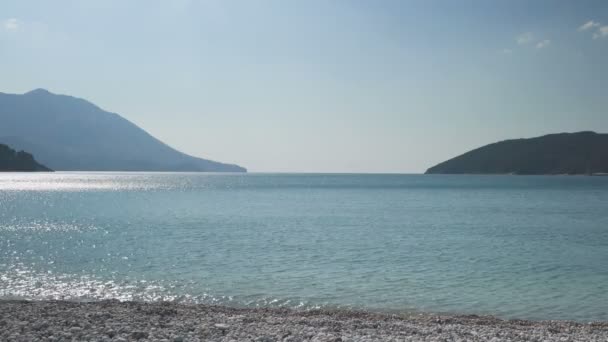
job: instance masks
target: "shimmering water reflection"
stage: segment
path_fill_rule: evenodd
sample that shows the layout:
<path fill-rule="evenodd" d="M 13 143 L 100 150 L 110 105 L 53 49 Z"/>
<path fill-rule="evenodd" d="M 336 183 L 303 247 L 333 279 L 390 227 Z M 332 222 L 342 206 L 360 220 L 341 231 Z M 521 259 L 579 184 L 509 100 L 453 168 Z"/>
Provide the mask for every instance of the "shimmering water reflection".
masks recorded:
<path fill-rule="evenodd" d="M 157 301 L 162 300 L 242 306 L 282 306 L 304 308 L 330 306 L 372 309 L 491 314 L 507 317 L 543 319 L 608 320 L 608 177 L 559 177 L 276 174 L 72 173 L 32 174 L 0 173 L 0 297 L 17 297 L 91 300 L 108 299 Z"/>

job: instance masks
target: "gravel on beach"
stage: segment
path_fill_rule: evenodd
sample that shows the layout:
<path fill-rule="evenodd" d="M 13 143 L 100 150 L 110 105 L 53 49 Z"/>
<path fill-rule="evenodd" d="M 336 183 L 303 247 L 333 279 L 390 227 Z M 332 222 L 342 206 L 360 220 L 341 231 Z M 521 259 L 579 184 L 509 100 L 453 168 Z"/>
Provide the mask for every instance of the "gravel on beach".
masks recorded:
<path fill-rule="evenodd" d="M 264 308 L 255 309 L 202 305 L 188 305 L 164 302 L 160 303 L 148 303 L 109 301 L 91 302 L 1 300 L 0 305 L 0 341 L 166 341 L 170 342 L 205 341 L 256 341 L 260 342 L 281 341 L 494 341 L 608 341 L 608 322 L 582 323 L 563 321 L 545 321 L 503 320 L 487 316 L 412 314 L 396 315 L 344 310 L 324 310 L 302 311 L 286 309 Z"/>

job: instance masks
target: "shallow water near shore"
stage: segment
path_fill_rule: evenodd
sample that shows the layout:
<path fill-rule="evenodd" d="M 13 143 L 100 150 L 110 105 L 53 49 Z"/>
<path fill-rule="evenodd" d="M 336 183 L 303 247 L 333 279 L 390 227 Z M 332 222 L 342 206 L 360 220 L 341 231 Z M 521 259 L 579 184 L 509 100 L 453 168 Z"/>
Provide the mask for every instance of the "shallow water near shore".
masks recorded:
<path fill-rule="evenodd" d="M 155 301 L 163 300 L 243 306 L 283 306 L 293 308 L 340 307 L 387 311 L 411 311 L 489 314 L 507 318 L 591 320 L 608 321 L 608 177 L 540 176 L 344 175 L 322 174 L 73 173 L 32 174 L 0 173 L 0 297 L 13 298 L 93 300 L 108 299 Z"/>

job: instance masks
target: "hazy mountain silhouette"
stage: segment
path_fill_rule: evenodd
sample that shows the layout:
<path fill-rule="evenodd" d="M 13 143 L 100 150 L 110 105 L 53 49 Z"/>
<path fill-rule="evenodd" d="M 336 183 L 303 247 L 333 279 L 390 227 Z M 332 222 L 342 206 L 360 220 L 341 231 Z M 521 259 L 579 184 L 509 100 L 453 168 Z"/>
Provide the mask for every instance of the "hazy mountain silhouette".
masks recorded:
<path fill-rule="evenodd" d="M 53 171 L 48 168 L 40 164 L 35 160 L 31 154 L 23 151 L 18 152 L 6 145 L 0 143 L 0 171 Z"/>
<path fill-rule="evenodd" d="M 583 174 L 608 173 L 608 134 L 600 134 L 593 132 L 570 133 L 552 134 L 540 137 L 525 139 L 508 140 L 487 145 L 441 163 L 427 170 L 426 174 L 571 174 Z"/>
<path fill-rule="evenodd" d="M 117 114 L 108 112 L 85 100 L 69 96 L 53 94 L 43 89 L 38 89 L 21 95 L 0 93 L 0 142 L 8 144 L 14 148 L 26 150 L 34 154 L 40 162 L 55 170 L 118 171 L 204 171 L 227 172 L 246 172 L 246 169 L 236 165 L 220 163 L 190 156 L 174 149 L 155 138 L 142 129 Z"/>

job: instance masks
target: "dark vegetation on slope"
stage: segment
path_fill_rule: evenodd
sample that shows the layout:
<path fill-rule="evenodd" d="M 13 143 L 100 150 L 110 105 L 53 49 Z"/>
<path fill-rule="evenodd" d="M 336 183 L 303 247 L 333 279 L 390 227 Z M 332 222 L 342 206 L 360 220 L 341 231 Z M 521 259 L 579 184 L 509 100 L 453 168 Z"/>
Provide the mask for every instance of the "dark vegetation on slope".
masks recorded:
<path fill-rule="evenodd" d="M 426 174 L 519 174 L 523 175 L 558 174 L 599 174 L 608 173 L 608 134 L 600 134 L 593 132 L 580 132 L 576 133 L 569 133 L 551 134 L 536 138 L 508 140 L 487 145 L 471 151 L 427 169 Z"/>
<path fill-rule="evenodd" d="M 16 151 L 4 144 L 0 144 L 0 171 L 51 171 L 50 169 L 38 163 L 31 154 L 23 151 Z"/>

